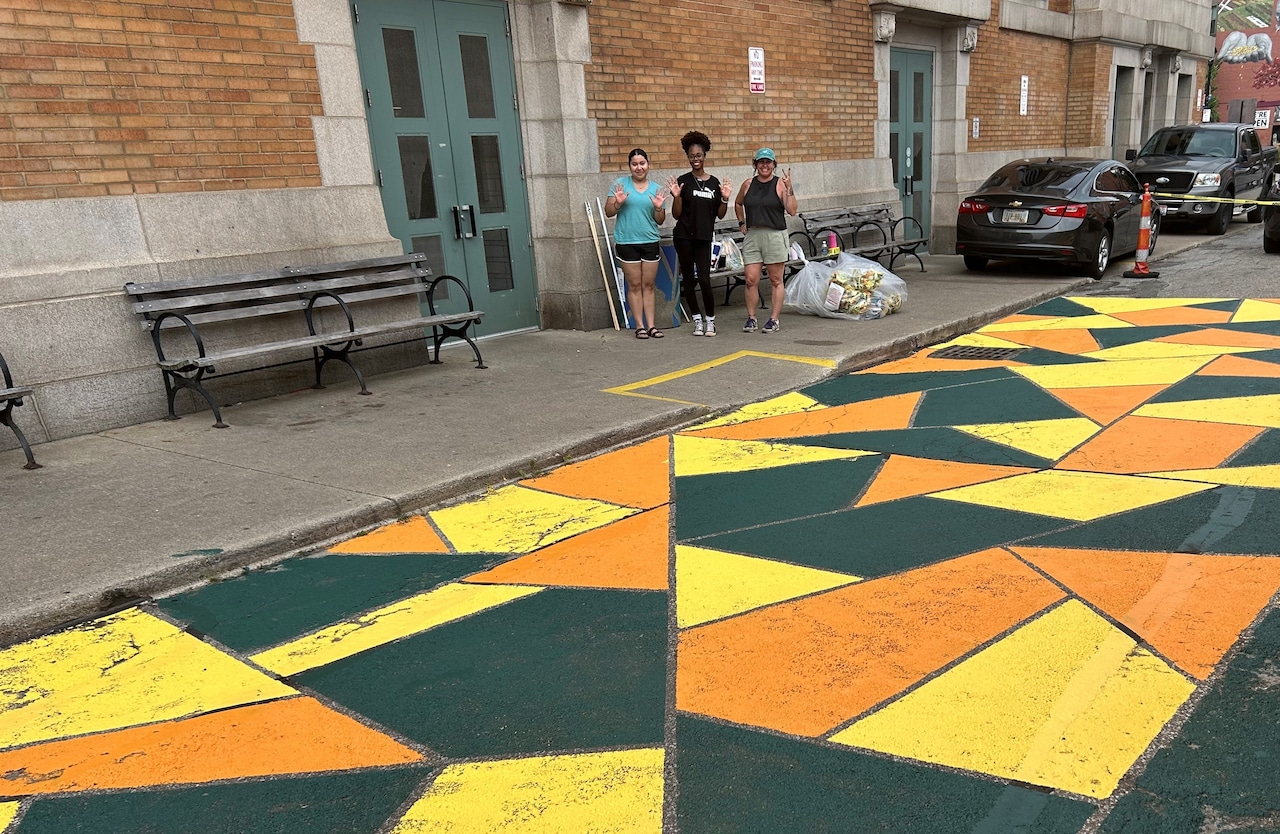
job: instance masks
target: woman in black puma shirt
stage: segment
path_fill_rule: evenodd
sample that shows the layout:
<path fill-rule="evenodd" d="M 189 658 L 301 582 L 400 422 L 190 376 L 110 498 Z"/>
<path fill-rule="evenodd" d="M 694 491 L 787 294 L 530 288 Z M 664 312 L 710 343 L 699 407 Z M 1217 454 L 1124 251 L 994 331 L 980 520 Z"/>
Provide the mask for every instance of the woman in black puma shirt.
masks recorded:
<path fill-rule="evenodd" d="M 705 158 L 711 147 L 710 139 L 703 132 L 691 131 L 682 136 L 681 143 L 692 169 L 678 179 L 670 178 L 666 184 L 673 197 L 672 216 L 677 220 L 673 232 L 673 241 L 679 263 L 684 298 L 694 324 L 693 336 L 715 336 L 715 311 L 710 279 L 712 238 L 716 220 L 724 217 L 732 194 L 732 184 L 727 180 L 723 182 L 705 171 Z M 699 290 L 703 301 L 700 308 L 698 298 Z"/>

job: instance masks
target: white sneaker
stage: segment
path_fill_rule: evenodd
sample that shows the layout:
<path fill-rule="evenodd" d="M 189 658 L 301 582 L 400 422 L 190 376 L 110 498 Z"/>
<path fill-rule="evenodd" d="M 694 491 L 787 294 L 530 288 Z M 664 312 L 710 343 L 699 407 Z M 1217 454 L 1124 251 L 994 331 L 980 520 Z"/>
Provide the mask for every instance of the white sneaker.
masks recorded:
<path fill-rule="evenodd" d="M 704 333 L 704 327 L 702 315 L 693 315 L 693 323 L 694 327 L 693 332 L 693 336 L 702 336 Z"/>
<path fill-rule="evenodd" d="M 714 317 L 707 317 L 705 324 L 705 328 L 704 335 L 707 337 L 712 337 L 716 336 L 715 320 Z"/>

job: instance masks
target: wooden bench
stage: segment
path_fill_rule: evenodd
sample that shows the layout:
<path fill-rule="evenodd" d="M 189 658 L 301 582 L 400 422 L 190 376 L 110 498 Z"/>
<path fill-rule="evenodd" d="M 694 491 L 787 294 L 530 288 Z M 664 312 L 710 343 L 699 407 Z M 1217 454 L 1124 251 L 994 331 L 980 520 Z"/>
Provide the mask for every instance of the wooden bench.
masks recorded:
<path fill-rule="evenodd" d="M 889 257 L 887 268 L 892 271 L 897 257 L 908 256 L 917 258 L 922 272 L 926 269 L 918 251 L 930 242 L 920 223 L 913 217 L 894 218 L 892 209 L 886 205 L 867 208 L 834 208 L 803 212 L 799 215 L 804 225 L 806 254 L 812 257 L 821 257 L 828 249 L 828 236 L 834 233 L 843 251 L 873 260 Z"/>
<path fill-rule="evenodd" d="M 10 370 L 2 354 L 0 354 L 0 412 L 0 425 L 8 426 L 16 437 L 28 462 L 23 468 L 29 470 L 43 468 L 35 460 L 29 443 L 20 428 L 13 421 L 12 414 L 13 408 L 24 405 L 24 399 L 34 393 L 30 386 L 15 386 Z"/>
<path fill-rule="evenodd" d="M 370 394 L 362 374 L 348 354 L 370 336 L 430 328 L 435 355 L 430 364 L 438 364 L 441 345 L 450 336 L 465 340 L 474 350 L 478 368 L 485 368 L 479 349 L 466 330 L 482 319 L 485 313 L 475 310 L 469 291 L 459 279 L 449 275 L 432 277 L 421 253 L 373 259 L 214 277 L 125 284 L 125 290 L 153 341 L 168 400 L 168 419 L 178 419 L 173 407 L 177 391 L 186 387 L 203 397 L 213 411 L 216 428 L 226 428 L 217 404 L 202 382 L 219 364 L 311 349 L 316 388 L 322 388 L 321 376 L 324 365 L 333 359 L 346 364 L 354 373 L 364 395 Z M 424 296 L 430 313 L 390 321 L 356 325 L 351 306 L 404 296 Z M 448 281 L 456 284 L 466 299 L 466 312 L 436 314 L 436 291 L 447 291 Z M 316 309 L 337 311 L 346 329 L 326 333 L 318 331 Z M 190 339 L 163 335 L 182 327 Z"/>

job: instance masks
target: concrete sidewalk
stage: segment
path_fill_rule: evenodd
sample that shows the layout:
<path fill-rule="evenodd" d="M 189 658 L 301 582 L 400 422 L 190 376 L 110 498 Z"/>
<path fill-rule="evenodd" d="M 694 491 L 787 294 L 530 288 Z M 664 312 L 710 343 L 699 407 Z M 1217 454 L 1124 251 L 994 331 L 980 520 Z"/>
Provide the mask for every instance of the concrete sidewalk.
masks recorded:
<path fill-rule="evenodd" d="M 158 595 L 245 564 L 316 549 L 371 525 L 683 424 L 719 410 L 782 394 L 836 373 L 896 358 L 1088 283 L 1061 270 L 1037 276 L 998 267 L 984 273 L 967 273 L 958 256 L 926 256 L 927 272 L 899 263 L 910 294 L 901 312 L 880 321 L 856 322 L 784 314 L 780 334 L 743 334 L 743 291 L 716 315 L 721 334 L 713 339 L 692 337 L 689 325 L 668 331 L 666 339 L 639 341 L 626 331 L 543 331 L 496 338 L 482 346 L 489 370 L 475 370 L 468 348 L 445 350 L 443 366 L 426 365 L 370 379 L 371 397 L 359 397 L 354 382 L 338 378 L 323 392 L 308 389 L 223 409 L 229 430 L 214 430 L 207 410 L 174 422 L 159 421 L 40 445 L 33 450 L 43 469 L 26 472 L 21 450 L 0 451 L 0 489 L 4 535 L 0 537 L 0 642 L 11 642 L 75 617 L 91 615 L 125 598 Z M 1213 238 L 1162 234 L 1159 254 L 1167 255 Z M 657 379 L 626 394 L 604 390 Z M 1130 268 L 1130 261 L 1113 264 L 1110 275 Z M 772 354 L 735 356 L 740 350 Z"/>

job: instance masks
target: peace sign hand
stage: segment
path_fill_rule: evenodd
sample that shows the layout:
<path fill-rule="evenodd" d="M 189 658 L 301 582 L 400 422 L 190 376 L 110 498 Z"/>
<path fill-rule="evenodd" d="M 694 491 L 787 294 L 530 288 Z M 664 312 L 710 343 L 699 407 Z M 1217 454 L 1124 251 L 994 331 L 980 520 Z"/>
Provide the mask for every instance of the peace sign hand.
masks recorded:
<path fill-rule="evenodd" d="M 790 167 L 783 172 L 781 179 L 784 186 L 789 194 L 791 194 L 793 190 Z"/>

